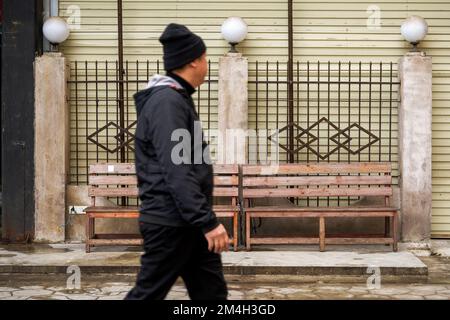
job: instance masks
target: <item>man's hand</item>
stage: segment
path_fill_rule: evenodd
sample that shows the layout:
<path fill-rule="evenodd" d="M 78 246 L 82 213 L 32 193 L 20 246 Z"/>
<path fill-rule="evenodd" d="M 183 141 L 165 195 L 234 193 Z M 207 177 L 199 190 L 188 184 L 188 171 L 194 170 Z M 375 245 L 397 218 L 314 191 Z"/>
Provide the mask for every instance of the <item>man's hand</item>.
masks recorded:
<path fill-rule="evenodd" d="M 226 230 L 222 224 L 220 224 L 214 229 L 205 234 L 208 244 L 208 250 L 210 251 L 214 251 L 215 253 L 219 253 L 223 251 L 228 251 L 229 245 L 229 238 L 227 233 Z"/>

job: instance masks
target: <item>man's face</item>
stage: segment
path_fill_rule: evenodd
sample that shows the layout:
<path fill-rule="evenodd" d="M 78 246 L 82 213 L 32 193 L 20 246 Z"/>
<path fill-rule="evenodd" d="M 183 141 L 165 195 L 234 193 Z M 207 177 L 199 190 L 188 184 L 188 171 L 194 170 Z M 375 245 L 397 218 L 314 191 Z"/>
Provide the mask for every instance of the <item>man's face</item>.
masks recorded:
<path fill-rule="evenodd" d="M 206 51 L 198 60 L 197 73 L 200 84 L 203 83 L 208 72 L 208 65 Z"/>

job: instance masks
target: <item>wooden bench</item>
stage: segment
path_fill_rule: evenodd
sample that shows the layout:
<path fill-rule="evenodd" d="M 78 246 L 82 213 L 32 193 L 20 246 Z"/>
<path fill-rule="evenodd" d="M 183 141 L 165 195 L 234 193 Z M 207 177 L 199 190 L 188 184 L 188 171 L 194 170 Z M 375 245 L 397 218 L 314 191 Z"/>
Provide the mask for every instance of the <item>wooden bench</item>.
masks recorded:
<path fill-rule="evenodd" d="M 132 163 L 98 163 L 89 166 L 88 194 L 91 198 L 91 205 L 85 209 L 86 215 L 86 252 L 90 252 L 91 247 L 103 245 L 139 245 L 143 243 L 140 234 L 99 234 L 95 232 L 95 219 L 114 218 L 137 219 L 139 216 L 139 205 L 127 206 L 100 206 L 96 200 L 97 197 L 115 198 L 127 197 L 138 198 L 137 180 L 135 172 L 135 165 Z M 213 206 L 217 217 L 229 217 L 233 218 L 233 235 L 230 241 L 233 245 L 237 251 L 238 237 L 237 227 L 240 208 L 238 204 L 239 165 L 218 165 L 214 167 L 214 196 L 225 197 L 230 199 L 230 204 Z"/>
<path fill-rule="evenodd" d="M 393 250 L 397 252 L 397 238 L 398 210 L 389 204 L 393 191 L 392 187 L 391 164 L 387 163 L 318 163 L 316 164 L 280 164 L 277 170 L 271 170 L 271 166 L 251 165 L 243 165 L 242 170 L 242 193 L 246 225 L 246 249 L 250 250 L 252 244 L 320 244 L 320 251 L 325 251 L 325 244 L 392 244 Z M 252 218 L 290 218 L 293 217 L 319 218 L 319 237 L 251 237 L 251 227 Z M 321 197 L 338 197 L 336 196 L 365 197 L 384 196 L 384 205 L 377 206 L 317 207 L 281 206 L 248 206 L 252 199 L 260 198 Z M 385 228 L 384 234 L 376 235 L 345 235 L 326 237 L 325 218 L 339 218 L 341 217 L 384 217 Z"/>

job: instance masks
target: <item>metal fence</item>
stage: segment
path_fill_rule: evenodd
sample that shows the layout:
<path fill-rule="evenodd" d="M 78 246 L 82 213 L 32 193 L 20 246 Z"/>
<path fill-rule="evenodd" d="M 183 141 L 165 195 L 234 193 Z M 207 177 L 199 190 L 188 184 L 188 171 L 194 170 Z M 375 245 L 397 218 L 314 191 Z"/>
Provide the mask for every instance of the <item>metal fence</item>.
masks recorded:
<path fill-rule="evenodd" d="M 265 129 L 279 130 L 280 148 L 287 154 L 293 154 L 296 162 L 344 161 L 348 162 L 359 161 L 383 161 L 396 162 L 397 150 L 397 126 L 398 82 L 396 78 L 396 65 L 392 63 L 346 63 L 296 62 L 294 72 L 294 94 L 293 121 L 289 122 L 287 65 L 276 62 L 255 62 L 250 67 L 249 93 L 250 97 L 250 126 L 258 130 Z M 271 142 L 270 135 L 264 145 L 257 146 L 267 148 Z M 257 163 L 266 159 L 257 158 Z M 286 155 L 283 160 L 287 161 Z"/>
<path fill-rule="evenodd" d="M 69 102 L 71 111 L 70 180 L 70 184 L 87 184 L 87 172 L 89 164 L 97 162 L 134 162 L 134 133 L 136 122 L 136 115 L 133 97 L 134 93 L 145 88 L 150 77 L 154 74 L 160 73 L 162 64 L 158 61 L 133 61 L 124 61 L 123 77 L 119 75 L 118 61 L 84 62 L 74 61 L 71 66 L 71 74 L 69 82 L 70 90 Z M 205 129 L 210 129 L 217 124 L 217 75 L 213 79 L 214 68 L 209 62 L 211 71 L 208 75 L 207 81 L 199 88 L 195 94 L 197 108 Z"/>
<path fill-rule="evenodd" d="M 294 64 L 292 86 L 288 79 L 288 66 L 286 62 L 255 62 L 249 63 L 249 127 L 259 133 L 260 138 L 250 142 L 248 158 L 253 164 L 268 161 L 270 145 L 277 144 L 280 151 L 278 158 L 280 162 L 323 162 L 388 161 L 393 163 L 395 179 L 398 175 L 397 158 L 397 114 L 398 94 L 397 65 L 393 63 L 315 62 L 298 62 Z M 88 164 L 103 161 L 134 162 L 134 133 L 136 118 L 133 94 L 146 87 L 147 80 L 154 74 L 161 72 L 162 63 L 158 61 L 125 61 L 121 77 L 117 61 L 89 62 L 74 61 L 71 67 L 70 87 L 71 129 L 71 160 L 70 183 L 75 184 L 86 184 Z M 205 82 L 193 96 L 205 130 L 217 129 L 218 113 L 218 64 L 209 62 L 210 71 Z M 290 87 L 294 91 L 289 94 Z"/>
<path fill-rule="evenodd" d="M 281 162 L 391 162 L 393 166 L 393 183 L 398 184 L 397 141 L 398 92 L 399 84 L 397 77 L 397 65 L 393 63 L 315 62 L 298 62 L 294 64 L 292 85 L 289 84 L 287 63 L 275 62 L 255 62 L 249 65 L 249 126 L 258 131 L 267 132 L 267 138 L 254 140 L 252 149 L 255 154 L 248 155 L 251 162 L 256 163 L 267 162 L 274 158 L 268 151 L 273 143 L 278 144 L 280 151 L 277 159 Z M 338 197 L 321 198 L 315 197 L 295 200 L 298 205 L 312 206 L 349 204 L 360 198 Z M 290 86 L 294 92 L 289 94 Z"/>

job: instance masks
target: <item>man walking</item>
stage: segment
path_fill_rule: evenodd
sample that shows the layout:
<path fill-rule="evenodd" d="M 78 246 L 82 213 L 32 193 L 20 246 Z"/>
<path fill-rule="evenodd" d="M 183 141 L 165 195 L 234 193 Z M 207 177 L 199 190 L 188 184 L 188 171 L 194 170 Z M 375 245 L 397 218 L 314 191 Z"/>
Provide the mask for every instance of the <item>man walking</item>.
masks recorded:
<path fill-rule="evenodd" d="M 227 287 L 224 279 L 220 252 L 228 250 L 229 238 L 223 225 L 218 223 L 216 216 L 212 209 L 213 172 L 209 157 L 209 149 L 202 132 L 201 139 L 196 138 L 199 119 L 191 96 L 197 87 L 203 83 L 208 70 L 206 55 L 206 46 L 201 38 L 182 25 L 172 23 L 167 26 L 159 40 L 163 44 L 165 76 L 157 75 L 151 79 L 146 90 L 136 93 L 135 98 L 138 118 L 135 143 L 136 169 L 141 203 L 139 225 L 144 241 L 144 253 L 141 258 L 141 266 L 135 286 L 124 299 L 136 300 L 151 299 L 164 299 L 177 278 L 181 275 L 191 299 L 227 299 Z"/>

